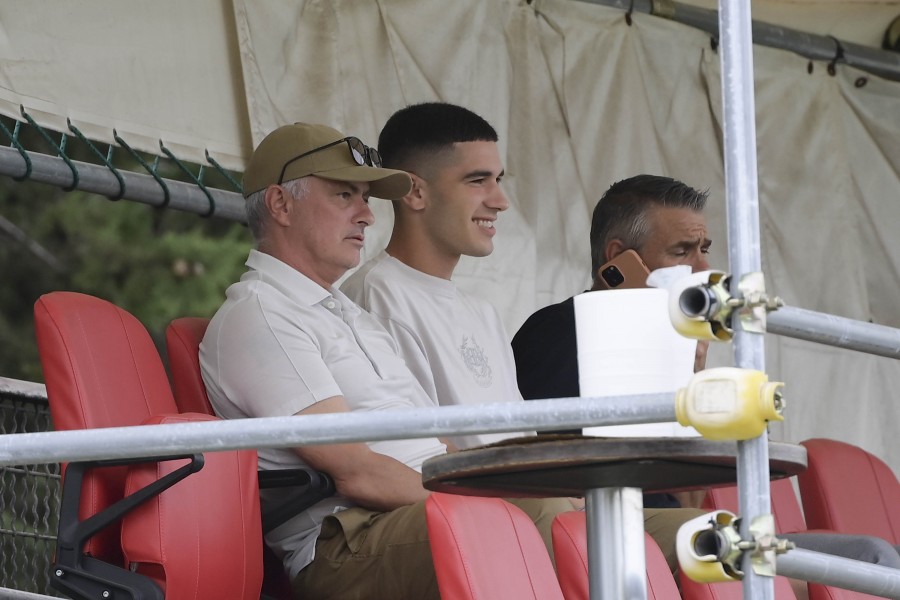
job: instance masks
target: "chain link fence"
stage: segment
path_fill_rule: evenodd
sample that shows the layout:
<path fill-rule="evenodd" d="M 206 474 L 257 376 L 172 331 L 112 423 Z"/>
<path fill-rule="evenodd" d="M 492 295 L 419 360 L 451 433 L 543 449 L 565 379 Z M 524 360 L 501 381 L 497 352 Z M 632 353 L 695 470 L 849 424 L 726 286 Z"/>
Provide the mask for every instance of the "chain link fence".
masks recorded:
<path fill-rule="evenodd" d="M 60 596 L 49 585 L 49 570 L 54 556 L 61 491 L 60 486 L 60 469 L 58 464 L 42 464 L 0 467 L 0 572 L 0 587 L 54 596 Z M 46 394 L 42 385 L 0 378 L 0 435 L 47 431 L 52 428 Z"/>

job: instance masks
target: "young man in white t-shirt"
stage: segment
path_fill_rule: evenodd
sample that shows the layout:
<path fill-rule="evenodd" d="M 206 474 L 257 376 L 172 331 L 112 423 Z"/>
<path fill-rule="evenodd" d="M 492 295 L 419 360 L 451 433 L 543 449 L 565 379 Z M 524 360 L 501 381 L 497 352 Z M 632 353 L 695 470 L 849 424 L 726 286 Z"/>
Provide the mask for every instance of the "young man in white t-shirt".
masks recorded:
<path fill-rule="evenodd" d="M 450 279 L 462 255 L 479 257 L 491 254 L 498 216 L 510 204 L 500 185 L 504 172 L 492 126 L 467 109 L 448 104 L 432 103 L 409 106 L 392 115 L 379 136 L 379 149 L 385 165 L 411 173 L 412 189 L 394 204 L 395 224 L 386 251 L 361 267 L 342 287 L 342 291 L 378 318 L 397 341 L 402 355 L 436 405 L 522 401 L 515 378 L 515 364 L 507 336 L 494 309 L 488 303 L 456 289 Z M 659 543 L 674 569 L 674 538 L 680 524 L 701 513 L 692 509 L 649 509 L 645 513 L 645 528 Z M 468 436 L 444 441 L 461 449 L 496 440 L 499 436 Z"/>
<path fill-rule="evenodd" d="M 481 117 L 462 107 L 444 103 L 425 103 L 402 108 L 389 119 L 379 136 L 379 149 L 385 164 L 409 172 L 414 185 L 408 194 L 393 204 L 395 219 L 392 235 L 385 251 L 366 263 L 343 284 L 342 291 L 381 321 L 399 345 L 401 354 L 435 405 L 447 405 L 521 401 L 509 338 L 495 309 L 488 302 L 458 289 L 450 279 L 462 255 L 481 257 L 492 253 L 497 218 L 510 204 L 500 184 L 504 171 L 497 145 L 497 131 Z M 463 435 L 448 440 L 456 448 L 467 448 L 522 434 Z"/>

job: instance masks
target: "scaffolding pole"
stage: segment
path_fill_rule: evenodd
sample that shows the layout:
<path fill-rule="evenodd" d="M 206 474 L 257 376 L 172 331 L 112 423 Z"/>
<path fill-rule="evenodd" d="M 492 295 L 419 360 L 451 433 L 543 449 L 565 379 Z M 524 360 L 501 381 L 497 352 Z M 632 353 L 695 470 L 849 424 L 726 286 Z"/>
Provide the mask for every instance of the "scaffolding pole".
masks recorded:
<path fill-rule="evenodd" d="M 900 359 L 900 329 L 880 325 L 788 306 L 784 306 L 767 315 L 767 331 L 774 334 L 895 359 Z"/>
<path fill-rule="evenodd" d="M 296 446 L 391 440 L 466 434 L 541 431 L 578 428 L 601 425 L 671 422 L 675 420 L 675 393 L 658 393 L 626 396 L 571 398 L 384 411 L 356 412 L 167 424 L 0 435 L 0 466 L 170 455 L 197 452 L 263 448 L 291 448 Z"/>
<path fill-rule="evenodd" d="M 739 297 L 738 285 L 743 275 L 761 271 L 756 151 L 756 138 L 750 0 L 720 0 L 719 20 L 722 94 L 724 119 L 723 129 L 729 263 L 732 276 L 732 296 Z M 739 531 L 743 540 L 752 539 L 750 526 L 754 518 L 771 513 L 769 478 L 767 432 L 757 438 L 738 442 L 737 470 L 740 512 L 742 517 Z M 734 364 L 740 368 L 765 371 L 764 336 L 736 327 L 734 338 Z M 752 568 L 750 552 L 742 555 L 743 584 L 744 596 L 758 600 L 774 600 L 774 578 L 757 575 Z"/>
<path fill-rule="evenodd" d="M 124 184 L 124 190 L 120 189 L 119 181 L 108 167 L 77 161 L 70 161 L 78 173 L 77 183 L 70 167 L 62 159 L 41 153 L 27 152 L 31 165 L 30 171 L 20 151 L 14 148 L 0 146 L 0 174 L 19 179 L 26 177 L 31 180 L 67 189 L 76 189 L 113 198 L 121 193 L 123 198 L 159 207 L 166 207 L 202 215 L 210 213 L 210 198 L 197 185 L 168 179 L 163 180 L 167 189 L 163 188 L 153 176 L 118 170 Z M 239 193 L 211 188 L 206 188 L 215 204 L 214 216 L 244 223 L 246 219 L 243 199 Z"/>
<path fill-rule="evenodd" d="M 889 80 L 900 81 L 900 54 L 840 40 L 831 36 L 818 35 L 762 22 L 753 21 L 752 26 L 752 39 L 755 44 L 788 51 L 812 60 L 834 63 L 843 63 Z M 684 24 L 706 32 L 715 37 L 719 36 L 719 19 L 716 11 L 670 1 L 652 0 L 578 0 L 623 10 L 649 14 Z"/>
<path fill-rule="evenodd" d="M 860 592 L 886 598 L 900 599 L 900 570 L 802 549 L 795 548 L 777 557 L 777 571 L 779 575 Z"/>

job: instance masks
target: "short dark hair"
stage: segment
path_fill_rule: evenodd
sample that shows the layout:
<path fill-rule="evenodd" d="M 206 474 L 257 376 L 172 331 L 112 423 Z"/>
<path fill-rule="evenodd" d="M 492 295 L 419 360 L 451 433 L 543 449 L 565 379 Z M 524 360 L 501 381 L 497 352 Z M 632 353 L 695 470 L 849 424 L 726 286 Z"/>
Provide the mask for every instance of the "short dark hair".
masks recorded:
<path fill-rule="evenodd" d="M 378 150 L 382 157 L 383 165 L 388 168 L 411 170 L 411 165 L 417 157 L 432 155 L 450 147 L 456 142 L 485 141 L 497 142 L 498 138 L 496 131 L 486 120 L 468 109 L 448 103 L 422 103 L 408 106 L 395 112 L 388 120 L 379 135 Z"/>
<path fill-rule="evenodd" d="M 597 270 L 605 262 L 604 254 L 607 244 L 614 239 L 620 239 L 627 249 L 639 250 L 650 234 L 647 213 L 652 206 L 661 206 L 690 209 L 698 213 L 704 209 L 708 196 L 708 190 L 701 192 L 673 178 L 643 174 L 614 183 L 604 194 L 598 202 L 593 212 L 590 236 L 592 263 L 592 276 L 596 277 Z"/>

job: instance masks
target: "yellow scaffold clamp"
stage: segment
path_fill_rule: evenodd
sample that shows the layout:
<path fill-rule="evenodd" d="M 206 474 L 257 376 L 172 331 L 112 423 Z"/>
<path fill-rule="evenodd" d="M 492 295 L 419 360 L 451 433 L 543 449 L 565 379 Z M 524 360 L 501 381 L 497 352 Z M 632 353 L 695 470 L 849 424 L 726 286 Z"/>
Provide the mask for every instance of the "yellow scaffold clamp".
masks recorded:
<path fill-rule="evenodd" d="M 744 571 L 740 568 L 743 552 L 751 552 L 751 564 L 753 571 L 759 575 L 774 577 L 776 573 L 776 556 L 794 548 L 793 542 L 778 539 L 774 533 L 774 518 L 771 514 L 761 515 L 753 520 L 749 529 L 752 540 L 742 540 L 739 532 L 740 518 L 728 511 L 718 510 L 695 518 L 685 523 L 680 527 L 676 537 L 676 550 L 681 570 L 692 580 L 703 583 L 735 581 L 743 579 Z"/>
<path fill-rule="evenodd" d="M 701 371 L 694 374 L 686 387 L 679 390 L 676 395 L 676 419 L 681 425 L 692 426 L 707 439 L 718 440 L 744 440 L 756 438 L 765 431 L 768 421 L 782 421 L 785 403 L 781 391 L 783 382 L 770 382 L 766 374 L 757 370 L 722 367 Z"/>
<path fill-rule="evenodd" d="M 669 314 L 674 328 L 683 336 L 695 339 L 714 341 L 727 341 L 732 340 L 734 315 L 737 314 L 743 330 L 760 333 L 765 331 L 766 314 L 784 305 L 779 297 L 770 297 L 766 294 L 764 276 L 759 272 L 748 273 L 742 277 L 738 285 L 739 297 L 732 296 L 730 290 L 731 276 L 721 271 L 710 270 L 691 274 L 675 281 L 670 287 Z"/>

